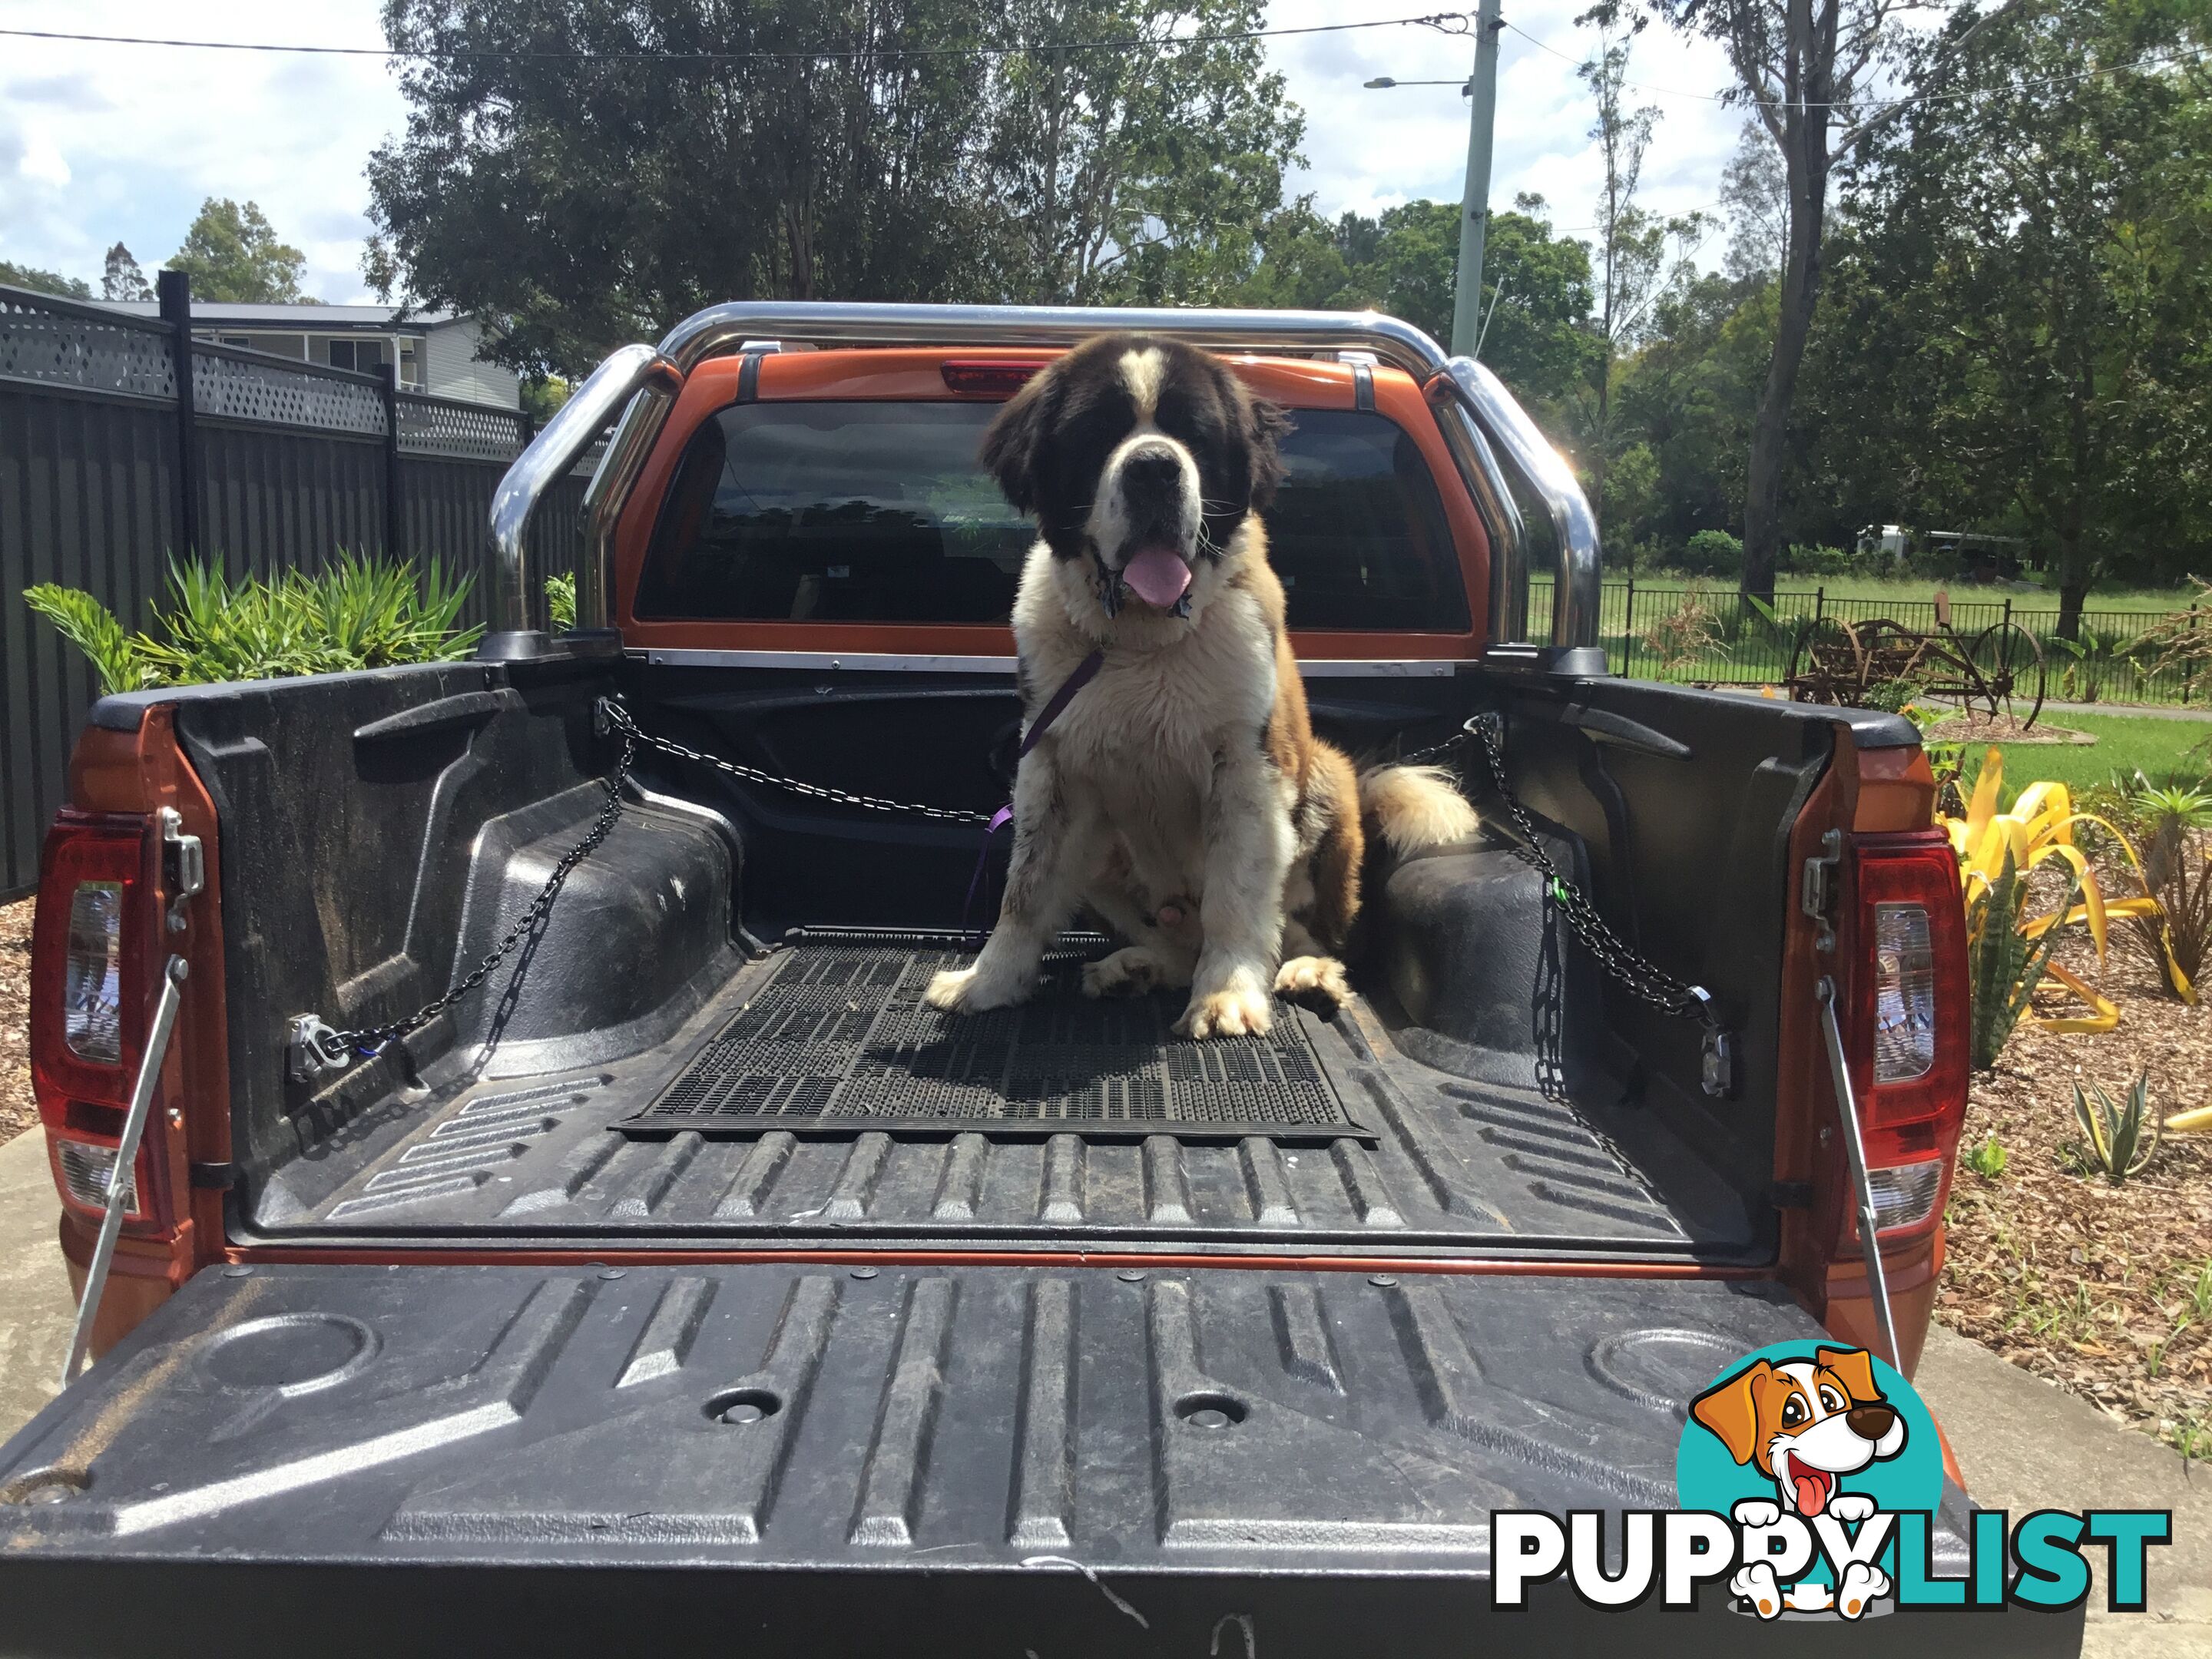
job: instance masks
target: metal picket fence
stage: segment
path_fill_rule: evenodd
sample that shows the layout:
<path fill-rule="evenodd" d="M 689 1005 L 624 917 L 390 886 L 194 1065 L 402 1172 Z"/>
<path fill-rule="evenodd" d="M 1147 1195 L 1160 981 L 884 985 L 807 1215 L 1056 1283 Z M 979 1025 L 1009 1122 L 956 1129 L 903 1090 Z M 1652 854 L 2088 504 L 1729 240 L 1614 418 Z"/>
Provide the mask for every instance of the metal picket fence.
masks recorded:
<path fill-rule="evenodd" d="M 1678 580 L 1607 581 L 1601 589 L 1600 639 L 1615 671 L 1627 677 L 1712 685 L 1779 685 L 1789 677 L 1793 646 L 1806 625 L 1829 619 L 1856 624 L 1885 618 L 1922 632 L 1938 626 L 1933 601 L 1831 597 L 1824 586 L 1777 591 L 1771 620 L 1732 590 L 1698 588 Z M 2212 696 L 2205 678 L 2181 666 L 2160 664 L 2157 642 L 2145 640 L 2146 632 L 2166 619 L 2160 612 L 2084 611 L 2075 641 L 2058 637 L 2057 606 L 2045 601 L 2027 607 L 2010 598 L 1950 600 L 1952 629 L 1986 666 L 1999 652 L 1996 630 L 2019 629 L 2035 637 L 2046 663 L 2046 694 L 2052 701 L 2185 705 Z M 1701 649 L 1669 648 L 1668 624 L 1693 605 L 1708 617 L 1711 644 Z M 1531 583 L 1530 618 L 1549 617 L 1551 583 L 1539 579 Z"/>
<path fill-rule="evenodd" d="M 464 620 L 484 620 L 486 530 L 492 493 L 506 467 L 533 434 L 521 412 L 400 390 L 393 380 L 193 340 L 184 283 L 163 272 L 161 319 L 143 319 L 41 294 L 0 286 L 0 901 L 33 887 L 45 830 L 62 799 L 67 757 L 99 686 L 84 660 L 22 602 L 25 587 L 48 581 L 90 591 L 134 630 L 149 624 L 172 559 L 195 550 L 234 577 L 322 567 L 342 552 L 394 555 L 478 576 Z M 572 570 L 581 545 L 581 503 L 590 457 L 532 521 L 537 568 Z"/>

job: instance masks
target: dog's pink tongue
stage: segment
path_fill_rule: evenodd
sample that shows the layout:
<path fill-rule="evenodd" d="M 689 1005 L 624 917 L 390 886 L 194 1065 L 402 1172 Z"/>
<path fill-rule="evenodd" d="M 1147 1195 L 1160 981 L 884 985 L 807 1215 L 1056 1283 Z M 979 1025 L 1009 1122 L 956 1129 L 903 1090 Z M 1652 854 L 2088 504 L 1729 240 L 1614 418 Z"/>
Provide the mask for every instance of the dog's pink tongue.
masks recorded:
<path fill-rule="evenodd" d="M 1180 556 L 1164 546 L 1155 545 L 1144 548 L 1125 566 L 1121 573 L 1124 580 L 1147 605 L 1165 611 L 1176 604 L 1189 585 L 1193 576 L 1189 566 Z"/>
<path fill-rule="evenodd" d="M 1793 1481 L 1796 1490 L 1797 1506 L 1802 1515 L 1810 1517 L 1820 1514 L 1824 1508 L 1827 1482 L 1818 1474 L 1802 1469 L 1793 1470 Z"/>

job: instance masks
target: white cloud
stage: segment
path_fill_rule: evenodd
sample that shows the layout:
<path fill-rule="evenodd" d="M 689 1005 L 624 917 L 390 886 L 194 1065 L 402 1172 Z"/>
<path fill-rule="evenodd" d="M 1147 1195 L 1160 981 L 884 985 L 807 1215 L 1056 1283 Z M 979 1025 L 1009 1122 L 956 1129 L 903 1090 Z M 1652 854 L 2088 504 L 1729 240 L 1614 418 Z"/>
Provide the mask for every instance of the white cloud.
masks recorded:
<path fill-rule="evenodd" d="M 309 254 L 303 289 L 337 302 L 368 297 L 359 267 L 368 193 L 362 169 L 370 149 L 404 120 L 404 106 L 381 58 L 311 58 L 17 40 L 0 46 L 0 167 L 15 177 L 0 176 L 0 257 L 98 281 L 106 246 L 121 239 L 149 272 L 175 252 L 202 200 L 211 195 L 258 201 L 283 238 Z M 20 27 L 201 39 L 374 46 L 381 37 L 376 0 L 327 0 L 309 7 L 258 0 L 155 5 L 145 0 L 0 0 L 0 23 Z"/>
<path fill-rule="evenodd" d="M 1467 165 L 1468 105 L 1457 88 L 1474 64 L 1474 40 L 1417 25 L 1284 38 L 1273 42 L 1272 59 L 1307 115 L 1306 171 L 1291 184 L 1294 193 L 1312 192 L 1324 214 L 1351 209 L 1370 213 L 1410 198 L 1457 199 Z M 1546 196 L 1558 228 L 1586 228 L 1594 218 L 1602 168 L 1588 134 L 1595 110 L 1575 65 L 1595 52 L 1596 34 L 1572 23 L 1588 0 L 1517 0 L 1501 39 L 1491 200 L 1503 209 L 1524 190 Z M 1668 216 L 1712 206 L 1741 118 L 1714 100 L 1731 82 L 1719 47 L 1653 25 L 1637 39 L 1629 77 L 1650 88 L 1631 96 L 1662 112 L 1644 172 L 1643 205 Z M 1357 13 L 1329 0 L 1273 0 L 1269 23 L 1278 27 L 1341 22 L 1364 15 L 1404 15 L 1384 0 L 1365 0 Z M 1377 77 L 1445 80 L 1446 84 L 1367 90 L 1364 82 Z"/>
<path fill-rule="evenodd" d="M 67 161 L 49 134 L 34 129 L 27 134 L 15 170 L 22 178 L 58 188 L 70 184 L 72 173 Z"/>
<path fill-rule="evenodd" d="M 0 52 L 0 257 L 97 280 L 106 247 L 122 239 L 149 271 L 174 252 L 204 197 L 258 200 L 282 236 L 308 253 L 304 289 L 334 302 L 368 297 L 359 267 L 368 195 L 362 171 L 370 150 L 404 124 L 406 109 L 384 59 L 199 52 L 11 40 Z M 1306 168 L 1291 182 L 1330 216 L 1348 207 L 1370 213 L 1412 198 L 1456 198 L 1467 149 L 1467 106 L 1455 84 L 1471 67 L 1472 41 L 1411 26 L 1275 40 L 1270 56 L 1307 116 Z M 1518 0 L 1502 43 L 1492 199 L 1503 207 L 1523 189 L 1545 194 L 1562 230 L 1588 226 L 1600 172 L 1587 132 L 1593 110 L 1574 70 L 1595 38 L 1571 23 L 1584 0 Z M 340 45 L 374 45 L 381 40 L 378 0 L 326 0 L 309 7 L 264 0 L 156 5 L 149 0 L 0 0 L 0 24 L 94 33 Z M 1638 40 L 1632 78 L 1687 95 L 1638 94 L 1663 112 L 1644 173 L 1644 204 L 1665 214 L 1712 205 L 1741 116 L 1710 100 L 1729 80 L 1719 49 L 1653 26 Z M 1276 27 L 1348 21 L 1341 0 L 1274 0 L 1269 20 Z M 1384 76 L 1455 82 L 1371 92 L 1362 82 Z M 1389 0 L 1364 0 L 1357 15 L 1394 15 Z"/>

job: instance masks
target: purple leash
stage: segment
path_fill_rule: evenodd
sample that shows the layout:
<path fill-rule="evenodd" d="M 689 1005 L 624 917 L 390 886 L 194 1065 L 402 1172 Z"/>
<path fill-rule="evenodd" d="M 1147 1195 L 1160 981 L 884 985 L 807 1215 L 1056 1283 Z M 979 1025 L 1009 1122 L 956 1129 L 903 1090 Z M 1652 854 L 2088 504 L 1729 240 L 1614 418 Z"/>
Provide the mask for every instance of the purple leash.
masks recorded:
<path fill-rule="evenodd" d="M 1103 649 L 1095 649 L 1084 659 L 1054 692 L 1024 735 L 1018 752 L 1018 759 L 1025 758 L 1080 691 L 1098 673 L 1103 663 Z M 963 908 L 963 933 L 980 945 L 981 935 L 972 927 L 976 899 L 981 890 L 996 834 L 1012 820 L 1013 810 L 1011 802 L 996 811 L 988 822 Z"/>

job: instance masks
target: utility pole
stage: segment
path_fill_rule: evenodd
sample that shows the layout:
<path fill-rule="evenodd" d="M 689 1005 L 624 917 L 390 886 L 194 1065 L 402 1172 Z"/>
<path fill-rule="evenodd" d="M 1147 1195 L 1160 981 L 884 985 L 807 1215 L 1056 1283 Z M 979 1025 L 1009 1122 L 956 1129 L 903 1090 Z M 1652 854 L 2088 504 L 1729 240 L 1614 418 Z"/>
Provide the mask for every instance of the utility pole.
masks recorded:
<path fill-rule="evenodd" d="M 1478 15 L 1475 64 L 1469 88 L 1471 107 L 1467 169 L 1464 181 L 1456 289 L 1450 346 L 1454 356 L 1474 356 L 1479 341 L 1482 269 L 1486 249 L 1499 33 L 1503 28 L 1499 0 L 1481 0 Z"/>

